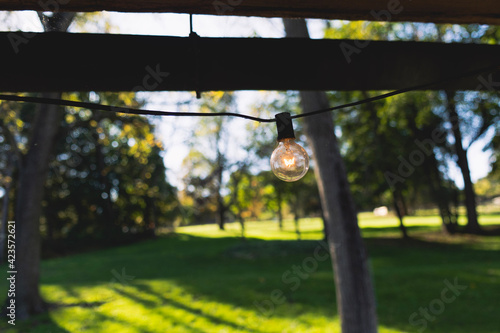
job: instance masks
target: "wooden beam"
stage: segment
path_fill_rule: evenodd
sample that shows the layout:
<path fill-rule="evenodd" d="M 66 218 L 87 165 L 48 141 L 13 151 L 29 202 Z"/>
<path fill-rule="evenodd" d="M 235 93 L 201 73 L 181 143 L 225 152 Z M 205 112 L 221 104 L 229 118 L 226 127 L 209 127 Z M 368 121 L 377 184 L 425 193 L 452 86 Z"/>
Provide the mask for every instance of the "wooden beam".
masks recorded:
<path fill-rule="evenodd" d="M 335 1 L 329 0 L 302 1 L 280 0 L 136 0 L 108 0 L 104 1 L 86 0 L 0 0 L 0 10 L 71 11 L 81 12 L 98 11 L 143 12 L 164 12 L 221 15 L 255 16 L 270 17 L 289 17 L 381 21 L 402 21 L 448 23 L 456 23 L 460 24 L 473 23 L 500 25 L 500 6 L 497 0 L 482 0 L 478 1 L 462 0 L 352 0 Z"/>
<path fill-rule="evenodd" d="M 278 90 L 393 90 L 430 82 L 500 63 L 500 45 L 458 44 L 337 40 L 236 38 L 193 38 L 100 34 L 43 33 L 31 35 L 12 33 L 0 33 L 0 47 L 2 58 L 0 65 L 0 91 L 8 92 L 33 91 L 131 91 L 148 90 L 153 91 Z M 498 88 L 493 83 L 500 82 L 500 72 L 497 65 L 496 70 L 453 81 L 439 83 L 432 89 L 449 89 L 470 90 Z"/>

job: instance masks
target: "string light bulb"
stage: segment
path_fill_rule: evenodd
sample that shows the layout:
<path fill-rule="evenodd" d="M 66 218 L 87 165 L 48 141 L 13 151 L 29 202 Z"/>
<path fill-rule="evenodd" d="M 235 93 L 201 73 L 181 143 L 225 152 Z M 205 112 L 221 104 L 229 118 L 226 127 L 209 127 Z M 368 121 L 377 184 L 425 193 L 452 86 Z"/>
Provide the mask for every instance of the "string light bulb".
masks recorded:
<path fill-rule="evenodd" d="M 305 149 L 295 142 L 295 138 L 292 121 L 288 112 L 278 113 L 275 117 L 278 133 L 278 143 L 271 156 L 270 162 L 272 170 L 276 177 L 283 181 L 292 182 L 301 179 L 307 172 L 309 168 L 309 157 Z"/>

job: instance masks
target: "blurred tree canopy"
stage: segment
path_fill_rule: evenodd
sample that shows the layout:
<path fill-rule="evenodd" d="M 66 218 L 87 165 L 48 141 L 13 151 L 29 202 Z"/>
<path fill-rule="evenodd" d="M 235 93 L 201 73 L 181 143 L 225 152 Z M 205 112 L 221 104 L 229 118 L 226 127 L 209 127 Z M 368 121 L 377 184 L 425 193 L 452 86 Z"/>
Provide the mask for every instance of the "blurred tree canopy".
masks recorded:
<path fill-rule="evenodd" d="M 453 232 L 456 228 L 458 201 L 465 198 L 470 223 L 477 221 L 473 186 L 467 162 L 463 157 L 472 144 L 480 140 L 486 142 L 485 149 L 492 149 L 495 156 L 495 145 L 500 121 L 498 92 L 490 90 L 480 92 L 460 92 L 454 95 L 453 113 L 449 112 L 449 99 L 446 92 L 412 92 L 339 112 L 336 119 L 351 188 L 359 210 L 366 210 L 381 205 L 393 207 L 400 219 L 417 207 L 437 205 L 447 231 Z M 326 24 L 325 38 L 352 38 L 364 40 L 398 40 L 499 43 L 497 27 L 473 25 L 462 26 L 409 23 L 365 22 L 335 22 Z M 371 96 L 369 92 L 336 92 L 329 95 L 335 105 Z M 449 175 L 449 163 L 456 163 L 462 170 L 466 190 L 461 195 Z M 356 54 L 369 44 L 358 45 L 357 51 L 348 53 L 350 61 L 355 61 Z M 479 232 L 480 228 L 469 228 L 473 232 Z M 478 84 L 487 78 L 478 78 Z M 456 145 L 457 139 L 463 147 Z"/>
<path fill-rule="evenodd" d="M 151 118 L 67 107 L 64 113 L 57 136 L 55 151 L 49 165 L 49 171 L 42 203 L 43 211 L 41 223 L 41 232 L 46 249 L 53 253 L 60 253 L 68 250 L 100 244 L 113 244 L 144 237 L 153 236 L 157 227 L 171 227 L 179 214 L 179 210 L 176 189 L 167 182 L 163 160 L 163 147 L 155 134 L 155 126 Z M 23 153 L 35 115 L 34 105 L 7 103 L 2 105 L 2 121 L 0 141 L 9 142 L 0 152 L 0 160 L 3 165 L 14 158 L 13 151 Z M 65 97 L 74 100 L 91 101 L 120 106 L 128 105 L 141 106 L 132 93 L 72 93 Z"/>

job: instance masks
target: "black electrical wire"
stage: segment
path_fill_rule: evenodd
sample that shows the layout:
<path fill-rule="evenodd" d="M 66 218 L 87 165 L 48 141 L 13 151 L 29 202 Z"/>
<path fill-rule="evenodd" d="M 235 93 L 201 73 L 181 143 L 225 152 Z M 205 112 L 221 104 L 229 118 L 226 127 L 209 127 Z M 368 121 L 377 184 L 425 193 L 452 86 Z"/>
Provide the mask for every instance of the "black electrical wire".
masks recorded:
<path fill-rule="evenodd" d="M 35 103 L 40 104 L 46 104 L 62 106 L 67 106 L 83 108 L 94 110 L 106 111 L 110 112 L 140 115 L 167 116 L 199 116 L 203 117 L 216 116 L 231 116 L 238 117 L 260 122 L 274 122 L 276 119 L 263 119 L 261 118 L 243 114 L 229 112 L 213 113 L 189 112 L 181 112 L 163 111 L 131 108 L 106 105 L 96 103 L 72 101 L 68 100 L 39 97 L 12 95 L 0 94 L 0 100 Z"/>
<path fill-rule="evenodd" d="M 291 116 L 292 119 L 300 118 L 319 114 L 345 108 L 352 107 L 372 102 L 408 92 L 418 90 L 422 90 L 434 86 L 434 85 L 463 78 L 491 70 L 500 68 L 499 64 L 488 66 L 488 67 L 477 70 L 471 71 L 457 75 L 447 78 L 411 87 L 397 90 L 387 93 L 375 96 L 349 103 L 344 104 L 337 106 L 313 111 Z"/>
<path fill-rule="evenodd" d="M 44 104 L 75 107 L 119 113 L 139 115 L 168 116 L 194 116 L 205 117 L 230 116 L 242 118 L 254 121 L 266 123 L 275 122 L 275 118 L 270 119 L 251 116 L 243 114 L 229 112 L 213 113 L 189 112 L 181 112 L 163 111 L 131 108 L 114 106 L 88 102 L 81 102 L 61 99 L 57 99 L 41 97 L 24 96 L 5 94 L 0 94 L 0 100 Z M 420 90 L 431 87 L 437 84 L 470 76 L 491 70 L 498 69 L 500 64 L 486 67 L 481 69 L 468 72 L 428 83 L 400 89 L 384 94 L 379 95 L 349 103 L 327 108 L 304 113 L 292 116 L 292 119 L 305 117 L 333 111 L 372 102 L 411 91 Z"/>

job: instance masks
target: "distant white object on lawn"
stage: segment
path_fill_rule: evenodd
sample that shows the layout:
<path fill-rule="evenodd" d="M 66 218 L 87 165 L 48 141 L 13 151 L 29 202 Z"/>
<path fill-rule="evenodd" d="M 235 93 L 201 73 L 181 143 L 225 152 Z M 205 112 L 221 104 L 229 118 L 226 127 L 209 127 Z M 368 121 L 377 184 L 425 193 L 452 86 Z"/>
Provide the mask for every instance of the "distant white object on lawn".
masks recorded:
<path fill-rule="evenodd" d="M 382 207 L 377 207 L 373 210 L 373 214 L 376 216 L 387 216 L 388 214 L 388 210 L 387 206 L 380 206 Z"/>

